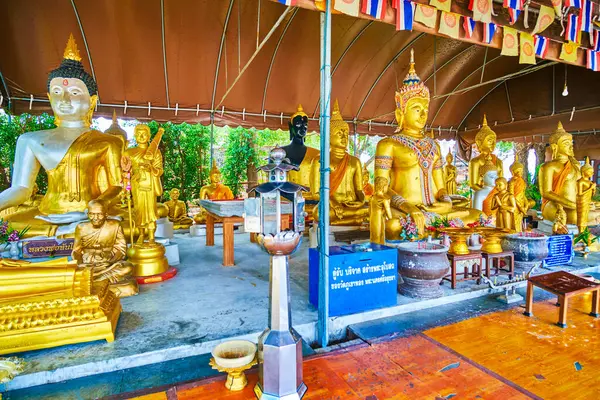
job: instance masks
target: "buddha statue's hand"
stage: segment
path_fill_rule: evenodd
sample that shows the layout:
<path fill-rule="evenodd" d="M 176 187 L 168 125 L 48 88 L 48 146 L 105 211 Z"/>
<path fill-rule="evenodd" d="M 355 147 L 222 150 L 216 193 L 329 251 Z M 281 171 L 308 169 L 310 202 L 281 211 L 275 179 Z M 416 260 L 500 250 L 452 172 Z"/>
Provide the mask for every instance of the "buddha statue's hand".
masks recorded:
<path fill-rule="evenodd" d="M 359 208 L 363 206 L 364 204 L 364 202 L 356 201 L 346 201 L 345 203 L 344 201 L 344 206 L 348 207 L 349 208 Z"/>

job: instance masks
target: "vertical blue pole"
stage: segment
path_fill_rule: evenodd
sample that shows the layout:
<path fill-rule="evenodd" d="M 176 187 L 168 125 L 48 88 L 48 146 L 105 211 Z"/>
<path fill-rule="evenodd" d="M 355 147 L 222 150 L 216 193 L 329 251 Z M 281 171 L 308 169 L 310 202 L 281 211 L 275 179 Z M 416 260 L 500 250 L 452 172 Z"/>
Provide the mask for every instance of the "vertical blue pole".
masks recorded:
<path fill-rule="evenodd" d="M 328 321 L 329 317 L 329 209 L 330 159 L 329 155 L 330 141 L 330 110 L 331 86 L 331 0 L 326 0 L 326 11 L 320 15 L 321 37 L 321 67 L 320 86 L 321 90 L 320 113 L 320 180 L 319 223 L 319 282 L 318 336 L 318 340 L 322 348 L 327 346 L 329 341 Z"/>

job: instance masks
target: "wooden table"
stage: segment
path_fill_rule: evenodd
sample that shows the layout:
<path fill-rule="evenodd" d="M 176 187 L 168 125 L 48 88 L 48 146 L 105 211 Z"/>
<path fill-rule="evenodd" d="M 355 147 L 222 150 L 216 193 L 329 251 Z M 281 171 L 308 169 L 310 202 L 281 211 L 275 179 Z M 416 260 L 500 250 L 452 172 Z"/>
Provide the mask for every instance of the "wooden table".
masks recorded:
<path fill-rule="evenodd" d="M 576 275 L 563 271 L 559 271 L 536 276 L 528 278 L 526 306 L 526 310 L 523 315 L 532 316 L 533 298 L 534 287 L 536 286 L 558 296 L 558 300 L 560 307 L 559 318 L 557 325 L 562 328 L 566 328 L 568 301 L 570 297 L 584 293 L 593 292 L 592 303 L 591 316 L 596 317 L 600 317 L 600 284 L 594 282 Z"/>
<path fill-rule="evenodd" d="M 206 246 L 214 246 L 214 228 L 215 222 L 222 222 L 223 228 L 223 266 L 235 266 L 234 253 L 234 224 L 239 223 L 244 223 L 244 218 L 240 216 L 231 216 L 221 217 L 207 211 L 206 220 Z M 281 230 L 289 229 L 289 214 L 283 214 L 281 221 Z"/>
<path fill-rule="evenodd" d="M 503 273 L 507 273 L 509 280 L 513 278 L 514 272 L 514 253 L 511 251 L 504 251 L 499 253 L 490 253 L 482 252 L 482 257 L 486 264 L 486 277 L 490 278 L 491 273 L 491 269 L 495 269 L 495 276 Z M 501 266 L 501 261 L 505 260 L 508 264 L 505 268 Z"/>
<path fill-rule="evenodd" d="M 443 278 L 443 280 L 447 280 L 451 282 L 451 288 L 455 290 L 457 282 L 469 280 L 477 280 L 478 284 L 480 280 L 482 261 L 482 256 L 480 251 L 471 251 L 469 254 L 459 255 L 448 253 L 447 256 L 450 262 L 450 274 Z M 471 271 L 469 271 L 469 267 L 464 267 L 464 271 L 462 272 L 457 271 L 457 263 L 461 261 L 472 261 L 471 267 Z M 463 275 L 462 279 L 458 279 L 459 274 Z"/>

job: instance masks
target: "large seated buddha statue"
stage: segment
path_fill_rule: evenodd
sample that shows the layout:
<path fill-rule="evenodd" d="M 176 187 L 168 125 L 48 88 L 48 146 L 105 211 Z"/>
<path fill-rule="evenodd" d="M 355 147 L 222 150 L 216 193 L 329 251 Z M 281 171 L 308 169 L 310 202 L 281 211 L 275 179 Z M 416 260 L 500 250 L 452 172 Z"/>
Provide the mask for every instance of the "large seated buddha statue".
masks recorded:
<path fill-rule="evenodd" d="M 365 201 L 365 195 L 363 191 L 363 183 L 362 168 L 359 158 L 350 155 L 347 151 L 348 144 L 349 126 L 342 118 L 337 99 L 331 114 L 330 129 L 330 221 L 330 225 L 344 225 L 349 226 L 360 225 L 368 219 L 369 210 L 368 205 Z M 311 180 L 310 189 L 314 196 L 319 193 L 320 185 L 319 173 L 320 165 L 319 159 L 312 162 Z M 313 218 L 318 221 L 318 206 L 313 209 Z"/>
<path fill-rule="evenodd" d="M 382 140 L 377 144 L 375 163 L 375 177 L 383 177 L 390 182 L 388 193 L 391 198 L 393 218 L 385 222 L 385 237 L 389 240 L 399 240 L 402 228 L 398 217 L 409 214 L 416 224 L 421 235 L 423 236 L 427 213 L 461 219 L 467 224 L 479 218 L 480 211 L 464 207 L 464 201 L 454 203 L 448 194 L 445 186 L 442 156 L 438 143 L 424 131 L 428 116 L 430 97 L 429 90 L 415 73 L 414 55 L 412 51 L 409 71 L 399 92 L 395 94 L 396 106 L 395 114 L 398 127 L 395 135 Z"/>
<path fill-rule="evenodd" d="M 30 225 L 28 236 L 44 235 L 49 236 L 74 233 L 75 224 L 87 218 L 84 212 L 90 200 L 99 200 L 111 207 L 119 202 L 119 196 L 122 190 L 120 160 L 123 149 L 123 139 L 90 128 L 91 119 L 97 100 L 96 82 L 84 69 L 72 34 L 68 42 L 61 65 L 49 74 L 47 89 L 57 128 L 25 133 L 18 137 L 10 188 L 0 193 L 0 209 L 14 228 L 19 230 Z M 44 167 L 48 176 L 48 188 L 39 205 L 23 206 L 30 198 L 40 167 Z"/>
<path fill-rule="evenodd" d="M 571 225 L 577 224 L 577 180 L 581 178 L 580 164 L 574 157 L 572 135 L 565 131 L 560 121 L 556 130 L 550 137 L 550 145 L 552 152 L 552 160 L 542 164 L 539 170 L 539 187 L 542 198 L 542 215 L 544 220 L 555 221 L 558 209 L 561 205 L 566 215 L 566 224 Z M 600 210 L 590 210 L 588 217 L 588 226 L 598 225 L 600 221 Z"/>
<path fill-rule="evenodd" d="M 199 200 L 233 200 L 234 196 L 232 190 L 227 186 L 221 182 L 221 173 L 217 166 L 216 161 L 213 159 L 212 167 L 209 174 L 210 184 L 204 186 L 200 189 L 199 196 Z M 206 211 L 203 207 L 200 212 L 194 216 L 194 222 L 197 224 L 202 224 L 206 223 Z"/>

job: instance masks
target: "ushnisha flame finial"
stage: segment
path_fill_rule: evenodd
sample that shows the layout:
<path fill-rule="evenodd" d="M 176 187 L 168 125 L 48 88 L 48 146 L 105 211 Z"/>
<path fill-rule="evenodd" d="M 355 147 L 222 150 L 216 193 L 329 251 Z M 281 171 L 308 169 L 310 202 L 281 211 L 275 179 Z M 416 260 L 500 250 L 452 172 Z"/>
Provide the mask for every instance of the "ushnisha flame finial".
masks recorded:
<path fill-rule="evenodd" d="M 488 126 L 487 118 L 486 114 L 484 114 L 482 124 L 482 126 Z"/>
<path fill-rule="evenodd" d="M 293 120 L 297 116 L 307 117 L 308 118 L 307 114 L 305 113 L 301 104 L 298 104 L 297 109 L 297 111 L 293 114 L 291 115 L 290 120 Z"/>
<path fill-rule="evenodd" d="M 63 56 L 64 59 L 67 59 L 77 61 L 81 61 L 81 57 L 74 38 L 73 34 L 71 33 L 68 40 Z"/>
<path fill-rule="evenodd" d="M 428 100 L 430 99 L 429 89 L 425 85 L 417 74 L 415 68 L 414 51 L 412 48 L 411 50 L 409 70 L 403 82 L 403 85 L 395 95 L 396 104 L 397 108 L 405 112 L 408 101 L 414 98 L 422 98 Z"/>

